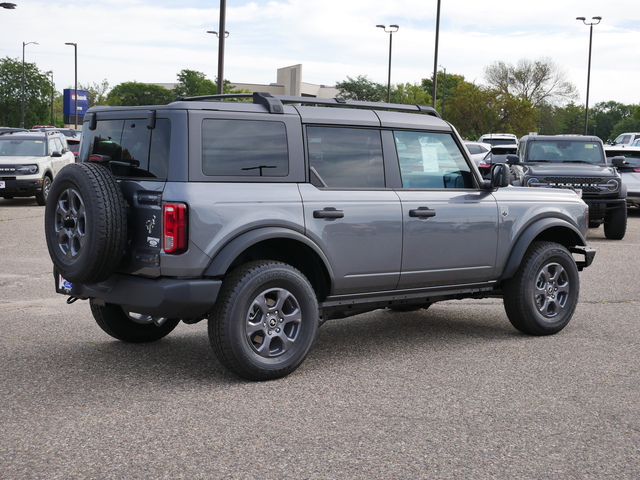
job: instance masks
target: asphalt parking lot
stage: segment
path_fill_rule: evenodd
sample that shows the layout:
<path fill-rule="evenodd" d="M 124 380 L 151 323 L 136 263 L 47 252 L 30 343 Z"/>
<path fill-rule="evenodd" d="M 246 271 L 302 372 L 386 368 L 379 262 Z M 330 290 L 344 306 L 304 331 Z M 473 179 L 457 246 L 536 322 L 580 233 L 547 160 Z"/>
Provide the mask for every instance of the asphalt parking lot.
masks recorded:
<path fill-rule="evenodd" d="M 261 383 L 242 382 L 224 371 L 209 347 L 205 323 L 181 325 L 164 340 L 148 345 L 123 344 L 104 334 L 93 321 L 86 301 L 69 305 L 55 292 L 43 232 L 43 209 L 32 199 L 0 200 L 0 479 L 617 479 L 640 479 L 640 293 L 639 289 L 640 211 L 630 212 L 627 236 L 621 241 L 605 240 L 602 228 L 589 231 L 589 244 L 598 250 L 594 264 L 582 273 L 580 303 L 570 325 L 556 336 L 537 338 L 521 335 L 509 324 L 499 299 L 452 301 L 433 305 L 428 311 L 405 313 L 378 311 L 323 325 L 309 357 L 296 372 L 283 380 Z"/>

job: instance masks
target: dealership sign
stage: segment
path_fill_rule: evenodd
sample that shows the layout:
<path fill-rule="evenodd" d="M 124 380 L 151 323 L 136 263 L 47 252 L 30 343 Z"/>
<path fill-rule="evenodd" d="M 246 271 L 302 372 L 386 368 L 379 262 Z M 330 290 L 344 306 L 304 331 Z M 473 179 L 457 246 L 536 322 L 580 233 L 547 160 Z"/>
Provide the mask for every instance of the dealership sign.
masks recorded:
<path fill-rule="evenodd" d="M 63 115 L 68 116 L 75 116 L 76 102 L 76 94 L 74 89 L 64 89 L 63 94 Z M 85 90 L 77 90 L 77 113 L 78 117 L 83 117 L 89 107 L 89 92 Z"/>

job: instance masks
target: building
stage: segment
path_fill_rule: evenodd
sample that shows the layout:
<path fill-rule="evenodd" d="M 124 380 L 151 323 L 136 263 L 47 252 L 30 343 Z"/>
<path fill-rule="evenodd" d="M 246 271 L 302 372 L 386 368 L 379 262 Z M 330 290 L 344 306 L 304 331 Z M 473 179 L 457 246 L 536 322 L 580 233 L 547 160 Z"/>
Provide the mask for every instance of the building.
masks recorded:
<path fill-rule="evenodd" d="M 230 82 L 233 90 L 247 90 L 251 92 L 264 92 L 276 95 L 296 96 L 322 98 L 333 98 L 338 96 L 338 89 L 332 86 L 318 85 L 302 82 L 302 64 L 295 65 L 281 68 L 277 70 L 277 82 L 267 85 L 261 84 L 239 83 Z M 172 90 L 176 85 L 175 83 L 160 83 L 159 85 Z"/>

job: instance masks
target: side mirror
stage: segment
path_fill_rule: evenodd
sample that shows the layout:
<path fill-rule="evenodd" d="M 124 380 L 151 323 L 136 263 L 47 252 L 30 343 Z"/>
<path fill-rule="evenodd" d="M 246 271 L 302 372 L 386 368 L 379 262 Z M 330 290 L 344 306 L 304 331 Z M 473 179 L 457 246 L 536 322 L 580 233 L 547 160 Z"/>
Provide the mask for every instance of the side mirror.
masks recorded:
<path fill-rule="evenodd" d="M 510 185 L 511 173 L 509 165 L 504 163 L 499 163 L 493 165 L 490 172 L 490 184 L 492 188 L 506 187 Z"/>
<path fill-rule="evenodd" d="M 62 153 L 59 151 L 55 151 L 53 152 L 52 152 L 51 156 L 54 157 L 62 157 Z"/>
<path fill-rule="evenodd" d="M 624 167 L 627 162 L 626 163 L 626 158 L 623 156 L 614 156 L 611 161 L 614 166 L 618 168 L 620 168 Z"/>
<path fill-rule="evenodd" d="M 518 155 L 516 155 L 510 154 L 506 156 L 506 163 L 509 165 L 515 165 L 520 163 L 520 160 Z"/>

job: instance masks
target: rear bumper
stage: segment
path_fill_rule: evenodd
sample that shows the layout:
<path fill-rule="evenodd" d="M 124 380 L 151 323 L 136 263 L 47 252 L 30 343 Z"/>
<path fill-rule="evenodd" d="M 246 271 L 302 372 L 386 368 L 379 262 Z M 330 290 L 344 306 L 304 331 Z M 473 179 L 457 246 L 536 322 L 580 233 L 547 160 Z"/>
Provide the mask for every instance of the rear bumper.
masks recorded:
<path fill-rule="evenodd" d="M 72 284 L 65 282 L 63 288 L 56 288 L 59 293 L 82 299 L 98 299 L 108 303 L 122 306 L 127 311 L 154 316 L 186 319 L 206 316 L 213 306 L 220 290 L 222 280 L 204 279 L 164 278 L 153 279 L 114 274 L 106 281 L 94 284 Z M 62 282 L 56 279 L 57 287 Z"/>

